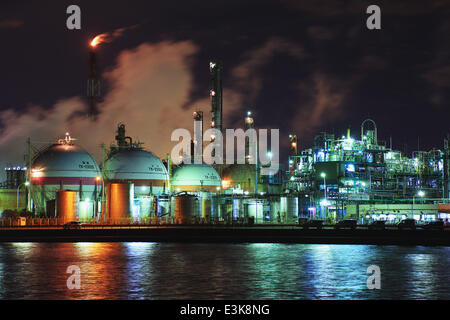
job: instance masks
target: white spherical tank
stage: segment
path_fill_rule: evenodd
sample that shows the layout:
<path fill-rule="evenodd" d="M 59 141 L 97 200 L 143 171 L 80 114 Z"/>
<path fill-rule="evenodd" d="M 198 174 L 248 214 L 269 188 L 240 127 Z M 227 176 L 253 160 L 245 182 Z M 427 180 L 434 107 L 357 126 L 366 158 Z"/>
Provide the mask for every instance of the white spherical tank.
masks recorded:
<path fill-rule="evenodd" d="M 166 191 L 168 184 L 168 174 L 166 168 L 160 159 L 151 152 L 138 148 L 125 148 L 119 150 L 111 155 L 105 162 L 105 169 L 104 167 L 105 179 L 110 183 L 122 183 L 126 182 L 134 184 L 134 192 L 135 196 L 143 196 L 158 195 Z"/>
<path fill-rule="evenodd" d="M 78 192 L 79 196 L 79 219 L 88 219 L 95 215 L 96 207 L 96 200 L 98 200 L 101 192 L 102 182 L 100 178 L 100 169 L 96 162 L 91 155 L 75 144 L 69 139 L 65 140 L 60 140 L 56 143 L 49 146 L 35 156 L 32 165 L 31 172 L 32 198 L 38 213 L 50 216 L 55 216 L 55 199 L 57 190 L 73 190 Z"/>

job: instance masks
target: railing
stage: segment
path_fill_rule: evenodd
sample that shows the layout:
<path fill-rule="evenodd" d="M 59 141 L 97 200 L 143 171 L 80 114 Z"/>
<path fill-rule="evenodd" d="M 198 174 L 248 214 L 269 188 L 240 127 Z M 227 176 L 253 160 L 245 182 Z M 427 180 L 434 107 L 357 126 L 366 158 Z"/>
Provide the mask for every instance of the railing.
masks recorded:
<path fill-rule="evenodd" d="M 182 220 L 178 220 L 174 217 L 145 217 L 143 218 L 106 219 L 103 223 L 100 219 L 93 219 L 81 220 L 79 221 L 87 227 L 114 226 L 136 226 L 163 225 L 178 225 L 182 224 L 187 225 L 204 225 L 208 224 L 219 225 L 236 225 L 257 224 L 272 224 L 275 222 L 261 219 L 254 219 L 253 223 L 251 223 L 250 219 L 242 219 L 225 221 L 221 219 L 209 219 L 197 217 L 193 217 Z M 53 227 L 58 228 L 71 221 L 63 218 L 51 218 L 47 217 L 37 218 L 8 218 L 0 218 L 0 227 L 31 227 L 35 228 L 44 227 Z M 285 224 L 296 223 L 294 221 Z"/>

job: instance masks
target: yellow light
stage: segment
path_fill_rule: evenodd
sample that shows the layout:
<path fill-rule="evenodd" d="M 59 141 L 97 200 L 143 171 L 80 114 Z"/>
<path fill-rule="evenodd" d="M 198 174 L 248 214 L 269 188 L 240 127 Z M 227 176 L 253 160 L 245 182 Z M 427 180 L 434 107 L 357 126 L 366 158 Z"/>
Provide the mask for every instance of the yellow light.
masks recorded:
<path fill-rule="evenodd" d="M 32 176 L 34 178 L 38 178 L 43 176 L 42 168 L 38 168 L 40 169 L 32 169 L 31 177 Z"/>
<path fill-rule="evenodd" d="M 231 183 L 229 180 L 222 180 L 222 188 L 225 189 L 229 188 Z"/>
<path fill-rule="evenodd" d="M 99 177 L 98 175 L 96 178 L 97 181 L 100 181 L 101 179 L 100 175 Z"/>

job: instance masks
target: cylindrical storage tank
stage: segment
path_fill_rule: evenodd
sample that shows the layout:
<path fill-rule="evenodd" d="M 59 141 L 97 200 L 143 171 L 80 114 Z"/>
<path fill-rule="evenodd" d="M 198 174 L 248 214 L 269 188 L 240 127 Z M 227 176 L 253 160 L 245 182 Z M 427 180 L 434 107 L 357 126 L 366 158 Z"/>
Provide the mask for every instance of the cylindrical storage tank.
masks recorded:
<path fill-rule="evenodd" d="M 199 218 L 198 205 L 198 198 L 194 196 L 190 195 L 181 195 L 174 197 L 175 201 L 174 209 L 175 215 L 175 219 L 176 223 L 181 224 L 189 224 L 193 223 L 198 222 Z"/>
<path fill-rule="evenodd" d="M 120 224 L 129 222 L 132 212 L 131 204 L 130 199 L 130 184 L 126 183 L 112 183 L 107 185 L 108 214 L 108 218 L 111 223 Z"/>
<path fill-rule="evenodd" d="M 57 218 L 62 219 L 64 223 L 78 220 L 78 192 L 71 190 L 57 190 L 56 193 L 56 204 Z"/>
<path fill-rule="evenodd" d="M 54 216 L 55 209 L 56 191 L 61 190 L 69 190 L 78 191 L 79 201 L 92 202 L 100 197 L 102 183 L 100 177 L 101 175 L 100 170 L 95 160 L 85 151 L 73 143 L 69 137 L 54 144 L 50 145 L 36 155 L 33 161 L 31 171 L 31 183 L 32 197 L 37 213 L 49 216 Z M 93 210 L 89 210 L 90 214 L 90 218 L 94 215 Z"/>
<path fill-rule="evenodd" d="M 157 215 L 163 217 L 163 216 L 168 217 L 170 216 L 170 209 L 171 205 L 170 204 L 170 200 L 168 196 L 159 196 L 157 200 Z"/>
<path fill-rule="evenodd" d="M 269 201 L 270 201 L 270 211 L 271 221 L 274 223 L 279 223 L 281 222 L 280 203 L 280 198 L 271 197 Z"/>
<path fill-rule="evenodd" d="M 201 218 L 208 222 L 210 221 L 212 212 L 211 203 L 211 196 L 209 193 L 205 192 L 200 192 L 199 195 L 200 202 L 201 208 Z"/>
<path fill-rule="evenodd" d="M 232 216 L 233 220 L 237 220 L 241 218 L 243 218 L 244 214 L 243 207 L 243 203 L 242 199 L 238 198 L 234 198 L 232 201 Z"/>
<path fill-rule="evenodd" d="M 247 218 L 253 218 L 255 223 L 262 223 L 263 221 L 264 210 L 263 206 L 263 202 L 262 200 L 254 199 L 246 199 L 245 202 L 244 207 L 246 212 L 245 213 Z"/>
<path fill-rule="evenodd" d="M 287 223 L 293 223 L 297 220 L 298 214 L 298 198 L 293 196 L 283 196 L 285 197 L 281 197 L 280 203 L 281 215 L 282 222 Z"/>
<path fill-rule="evenodd" d="M 140 217 L 150 217 L 151 215 L 152 210 L 153 206 L 153 197 L 141 197 L 139 198 L 140 212 Z"/>

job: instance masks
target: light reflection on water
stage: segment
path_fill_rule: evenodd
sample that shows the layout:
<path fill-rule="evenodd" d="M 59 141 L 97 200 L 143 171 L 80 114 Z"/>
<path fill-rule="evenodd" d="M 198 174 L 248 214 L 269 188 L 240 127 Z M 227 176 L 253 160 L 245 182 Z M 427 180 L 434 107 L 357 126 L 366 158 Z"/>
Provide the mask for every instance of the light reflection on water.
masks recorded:
<path fill-rule="evenodd" d="M 260 244 L 194 244 L 172 243 L 20 243 L 0 244 L 0 299 L 7 299 L 450 299 L 450 247 L 416 247 L 353 245 Z M 368 290 L 366 286 L 367 277 L 366 270 L 369 265 L 378 265 L 381 270 L 381 290 Z M 78 265 L 81 270 L 81 290 L 69 290 L 65 283 L 70 275 L 65 272 L 69 265 Z"/>

